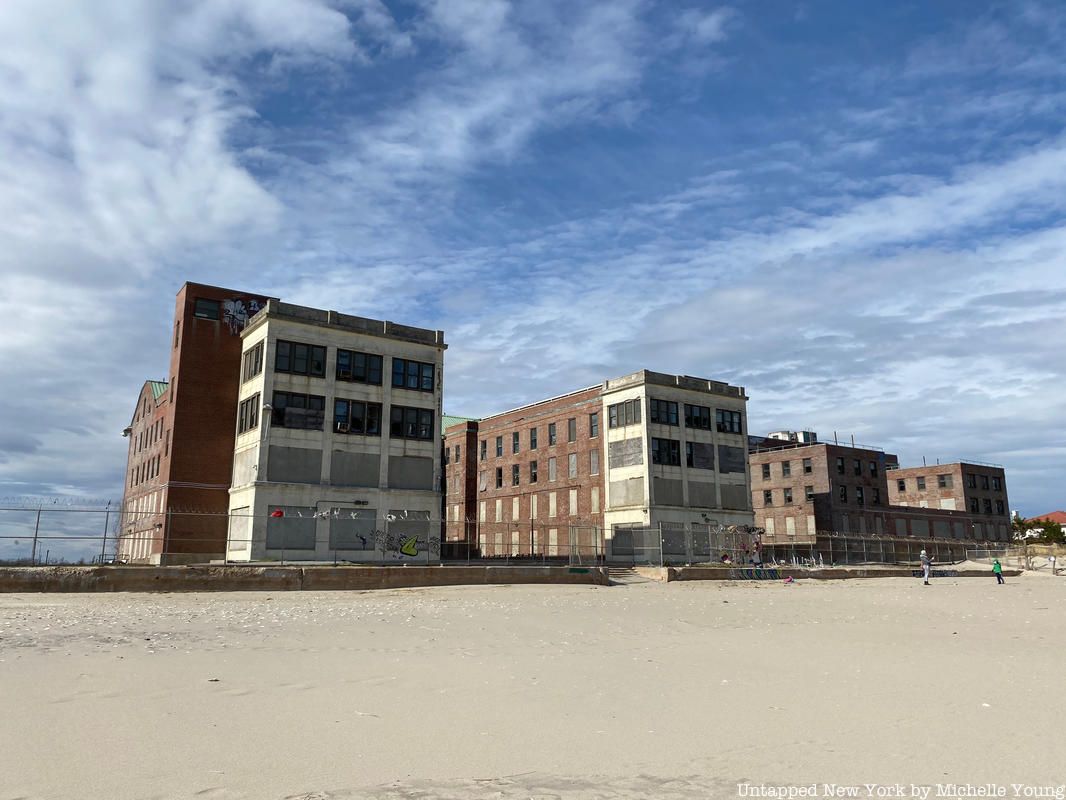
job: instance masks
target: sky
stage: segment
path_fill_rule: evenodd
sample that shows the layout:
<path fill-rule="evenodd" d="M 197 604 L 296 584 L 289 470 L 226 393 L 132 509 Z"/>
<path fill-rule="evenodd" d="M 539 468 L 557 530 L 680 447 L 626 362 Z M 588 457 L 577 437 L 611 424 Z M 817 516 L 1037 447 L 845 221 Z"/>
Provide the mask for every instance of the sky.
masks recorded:
<path fill-rule="evenodd" d="M 748 389 L 750 433 L 803 428 L 886 449 L 906 464 L 973 459 L 1006 465 L 1011 506 L 1026 516 L 1066 508 L 1066 9 L 1063 3 L 893 0 L 718 3 L 570 0 L 178 0 L 3 0 L 0 11 L 0 497 L 121 498 L 128 424 L 143 380 L 166 378 L 174 294 L 187 279 L 446 332 L 445 410 L 481 416 L 646 368 L 729 381 Z"/>

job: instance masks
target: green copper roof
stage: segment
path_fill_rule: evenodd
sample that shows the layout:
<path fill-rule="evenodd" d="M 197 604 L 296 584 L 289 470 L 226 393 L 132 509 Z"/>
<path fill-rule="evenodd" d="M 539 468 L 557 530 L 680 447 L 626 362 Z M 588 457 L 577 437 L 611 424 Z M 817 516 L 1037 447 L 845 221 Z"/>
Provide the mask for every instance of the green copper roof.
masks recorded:
<path fill-rule="evenodd" d="M 442 432 L 448 428 L 454 425 L 465 422 L 478 422 L 477 418 L 449 415 L 442 415 Z"/>
<path fill-rule="evenodd" d="M 153 395 L 153 399 L 157 399 L 167 391 L 169 382 L 149 380 L 148 382 L 151 387 Z"/>

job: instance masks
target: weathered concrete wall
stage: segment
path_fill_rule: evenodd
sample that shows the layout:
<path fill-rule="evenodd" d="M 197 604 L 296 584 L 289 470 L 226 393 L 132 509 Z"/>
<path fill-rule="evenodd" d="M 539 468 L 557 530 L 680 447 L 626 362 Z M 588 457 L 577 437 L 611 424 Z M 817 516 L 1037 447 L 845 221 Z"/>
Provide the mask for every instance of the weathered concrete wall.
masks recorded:
<path fill-rule="evenodd" d="M 776 580 L 791 577 L 798 579 L 846 579 L 900 577 L 914 577 L 921 572 L 910 568 L 827 568 L 821 569 L 777 568 L 705 567 L 667 567 L 665 581 L 706 580 Z M 969 569 L 933 568 L 932 579 L 967 577 L 977 577 L 992 581 L 994 576 L 991 570 Z M 1004 577 L 1020 576 L 1020 571 L 1003 569 Z"/>
<path fill-rule="evenodd" d="M 72 567 L 0 567 L 0 592 L 85 592 L 270 591 L 306 590 L 362 590 L 429 586 L 515 584 L 525 583 L 609 585 L 606 570 L 598 567 L 584 568 L 529 566 L 470 566 L 344 567 L 255 567 L 209 566 L 148 567 L 136 566 Z"/>

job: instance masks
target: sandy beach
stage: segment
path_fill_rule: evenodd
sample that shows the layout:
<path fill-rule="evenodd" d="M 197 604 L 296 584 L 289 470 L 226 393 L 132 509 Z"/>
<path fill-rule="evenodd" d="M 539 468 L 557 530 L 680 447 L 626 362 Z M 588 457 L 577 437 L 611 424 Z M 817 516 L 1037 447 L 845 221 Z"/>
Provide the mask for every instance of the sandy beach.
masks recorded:
<path fill-rule="evenodd" d="M 51 798 L 476 798 L 738 797 L 738 784 L 777 785 L 945 784 L 1060 785 L 1066 781 L 1061 745 L 1066 717 L 1062 654 L 1066 636 L 1066 579 L 1028 574 L 999 587 L 990 579 L 939 579 L 931 587 L 903 578 L 828 582 L 639 584 L 613 587 L 500 586 L 337 593 L 0 595 L 0 800 Z"/>

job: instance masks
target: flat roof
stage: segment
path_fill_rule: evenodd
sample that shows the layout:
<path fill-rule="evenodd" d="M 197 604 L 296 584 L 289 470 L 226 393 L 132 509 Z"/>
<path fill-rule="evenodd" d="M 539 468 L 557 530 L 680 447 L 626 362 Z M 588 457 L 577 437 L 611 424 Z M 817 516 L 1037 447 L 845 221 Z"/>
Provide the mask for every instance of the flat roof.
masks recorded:
<path fill-rule="evenodd" d="M 445 350 L 444 332 L 404 325 L 390 321 L 354 316 L 331 310 L 319 309 L 287 303 L 270 298 L 265 305 L 250 319 L 242 332 L 242 337 L 272 318 L 320 327 L 340 329 L 355 333 L 434 346 Z"/>

